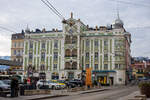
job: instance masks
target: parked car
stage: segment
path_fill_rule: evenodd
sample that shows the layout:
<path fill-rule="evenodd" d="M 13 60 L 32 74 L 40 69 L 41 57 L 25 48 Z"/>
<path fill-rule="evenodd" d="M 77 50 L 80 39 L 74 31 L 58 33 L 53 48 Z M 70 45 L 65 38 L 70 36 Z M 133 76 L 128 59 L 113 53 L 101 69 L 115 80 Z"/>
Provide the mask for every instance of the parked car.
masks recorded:
<path fill-rule="evenodd" d="M 83 86 L 83 82 L 81 80 L 75 79 L 68 82 L 76 85 L 74 86 L 81 86 L 79 87 Z"/>
<path fill-rule="evenodd" d="M 4 83 L 10 85 L 11 84 L 11 80 L 2 80 Z"/>
<path fill-rule="evenodd" d="M 36 82 L 38 83 L 36 85 L 38 89 L 39 87 L 39 89 L 44 86 L 47 86 L 48 84 L 48 82 L 44 80 L 40 80 Z"/>
<path fill-rule="evenodd" d="M 10 85 L 6 84 L 1 80 L 0 81 L 0 92 L 5 91 L 10 91 Z"/>
<path fill-rule="evenodd" d="M 58 83 L 50 81 L 40 80 L 39 80 L 36 85 L 39 89 L 40 89 L 40 88 L 45 86 L 46 88 L 48 86 L 49 89 L 61 89 L 61 87 Z"/>
<path fill-rule="evenodd" d="M 49 88 L 54 89 L 61 89 L 61 85 L 59 83 L 51 81 L 47 81 L 47 83 L 49 86 Z"/>
<path fill-rule="evenodd" d="M 64 80 L 51 80 L 54 82 L 59 84 L 61 88 L 62 89 L 66 88 L 66 85 Z"/>

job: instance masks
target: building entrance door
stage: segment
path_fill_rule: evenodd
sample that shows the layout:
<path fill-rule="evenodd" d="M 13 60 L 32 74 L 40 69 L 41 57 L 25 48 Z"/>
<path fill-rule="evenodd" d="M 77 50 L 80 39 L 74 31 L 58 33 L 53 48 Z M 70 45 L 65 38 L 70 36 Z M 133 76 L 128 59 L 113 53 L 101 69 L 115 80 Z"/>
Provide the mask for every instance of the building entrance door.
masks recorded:
<path fill-rule="evenodd" d="M 109 84 L 112 85 L 114 84 L 114 77 L 109 77 Z"/>
<path fill-rule="evenodd" d="M 73 80 L 74 78 L 74 72 L 68 72 L 68 78 L 69 80 Z"/>

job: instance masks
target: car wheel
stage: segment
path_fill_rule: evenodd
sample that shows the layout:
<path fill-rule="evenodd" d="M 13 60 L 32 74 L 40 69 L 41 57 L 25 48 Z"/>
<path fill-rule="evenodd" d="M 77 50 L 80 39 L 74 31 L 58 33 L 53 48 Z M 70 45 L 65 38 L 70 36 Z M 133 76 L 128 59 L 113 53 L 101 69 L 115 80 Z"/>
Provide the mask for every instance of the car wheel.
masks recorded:
<path fill-rule="evenodd" d="M 40 85 L 38 85 L 38 89 L 40 89 Z"/>
<path fill-rule="evenodd" d="M 52 86 L 52 90 L 55 90 L 55 86 Z"/>

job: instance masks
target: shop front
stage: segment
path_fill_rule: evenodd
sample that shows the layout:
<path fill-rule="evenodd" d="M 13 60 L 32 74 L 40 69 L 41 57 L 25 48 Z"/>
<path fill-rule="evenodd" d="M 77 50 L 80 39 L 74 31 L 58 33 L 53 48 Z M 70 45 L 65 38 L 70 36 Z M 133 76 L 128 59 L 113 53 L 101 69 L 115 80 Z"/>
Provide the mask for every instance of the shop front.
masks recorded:
<path fill-rule="evenodd" d="M 93 73 L 95 77 L 93 77 L 94 79 L 92 80 L 95 80 L 100 83 L 100 84 L 105 86 L 108 85 L 114 85 L 115 81 L 114 83 L 115 79 L 114 81 L 115 78 L 115 75 L 116 71 L 92 71 L 92 75 Z"/>

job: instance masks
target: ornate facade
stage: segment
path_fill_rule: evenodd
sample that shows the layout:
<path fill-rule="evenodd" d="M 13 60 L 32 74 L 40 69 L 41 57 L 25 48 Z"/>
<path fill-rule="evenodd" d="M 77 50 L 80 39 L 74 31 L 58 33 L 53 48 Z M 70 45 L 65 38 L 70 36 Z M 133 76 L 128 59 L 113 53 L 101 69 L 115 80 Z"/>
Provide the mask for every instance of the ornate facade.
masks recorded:
<path fill-rule="evenodd" d="M 118 84 L 125 84 L 127 77 L 126 71 L 130 64 L 130 44 L 131 42 L 130 37 L 130 33 L 126 32 L 123 26 L 123 22 L 120 23 L 120 18 L 117 19 L 114 24 L 106 27 L 102 26 L 94 28 L 89 28 L 88 25 L 85 25 L 79 20 L 74 19 L 72 15 L 68 20 L 63 21 L 63 31 L 56 30 L 50 31 L 46 31 L 44 28 L 42 31 L 38 31 L 34 32 L 26 31 L 25 35 L 24 44 L 24 55 L 23 59 L 24 59 L 23 63 L 25 75 L 29 74 L 38 75 L 38 73 L 46 73 L 46 79 L 81 79 L 83 74 L 87 68 L 92 67 L 92 77 L 97 80 L 101 80 L 103 83 Z"/>

